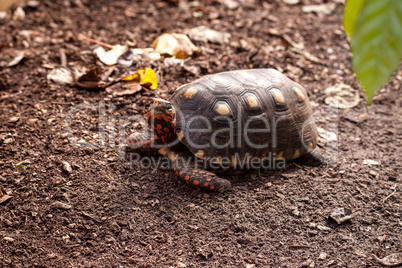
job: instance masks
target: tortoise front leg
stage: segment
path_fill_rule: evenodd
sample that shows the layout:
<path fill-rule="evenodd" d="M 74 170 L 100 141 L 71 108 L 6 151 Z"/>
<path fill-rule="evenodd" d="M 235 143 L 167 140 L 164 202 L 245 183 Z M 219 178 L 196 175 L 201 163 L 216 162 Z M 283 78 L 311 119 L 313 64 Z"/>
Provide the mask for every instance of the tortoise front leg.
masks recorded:
<path fill-rule="evenodd" d="M 213 173 L 204 170 L 196 166 L 195 161 L 193 161 L 193 155 L 175 151 L 169 148 L 162 148 L 159 153 L 169 158 L 173 162 L 173 166 L 174 170 L 179 177 L 186 183 L 192 187 L 199 190 L 223 192 L 230 188 L 231 188 L 231 183 L 227 180 L 220 177 Z"/>
<path fill-rule="evenodd" d="M 158 138 L 154 134 L 148 126 L 143 132 L 137 133 L 137 132 L 130 135 L 127 140 L 128 150 L 133 151 L 145 153 L 149 153 L 154 152 L 152 145 L 158 142 Z"/>

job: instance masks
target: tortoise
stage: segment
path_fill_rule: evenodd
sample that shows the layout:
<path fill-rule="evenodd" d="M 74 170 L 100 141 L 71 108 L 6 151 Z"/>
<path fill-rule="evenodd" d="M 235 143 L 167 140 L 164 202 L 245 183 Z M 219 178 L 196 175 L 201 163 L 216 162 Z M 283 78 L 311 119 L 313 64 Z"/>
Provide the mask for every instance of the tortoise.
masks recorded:
<path fill-rule="evenodd" d="M 148 127 L 141 133 L 130 136 L 127 141 L 131 150 L 143 152 L 156 152 L 172 161 L 174 170 L 181 179 L 189 185 L 198 189 L 222 192 L 231 187 L 231 182 L 215 174 L 236 170 L 246 170 L 262 164 L 266 160 L 270 163 L 299 159 L 303 163 L 311 165 L 322 164 L 325 160 L 317 148 L 318 134 L 312 115 L 312 109 L 305 89 L 275 69 L 250 69 L 224 72 L 205 76 L 190 83 L 177 88 L 169 101 L 155 98 L 147 113 Z"/>

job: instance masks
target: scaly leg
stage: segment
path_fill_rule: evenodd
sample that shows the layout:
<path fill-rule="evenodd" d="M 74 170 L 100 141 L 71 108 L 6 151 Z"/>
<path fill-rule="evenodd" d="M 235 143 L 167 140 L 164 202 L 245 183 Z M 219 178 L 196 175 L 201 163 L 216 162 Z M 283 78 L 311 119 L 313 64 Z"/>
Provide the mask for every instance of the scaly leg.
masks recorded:
<path fill-rule="evenodd" d="M 199 189 L 199 190 L 223 192 L 230 188 L 231 188 L 231 183 L 227 180 L 220 177 L 213 173 L 204 170 L 198 167 L 193 160 L 194 156 L 191 154 L 173 150 L 165 147 L 158 151 L 160 154 L 169 158 L 173 163 L 174 170 L 181 179 L 192 187 Z"/>

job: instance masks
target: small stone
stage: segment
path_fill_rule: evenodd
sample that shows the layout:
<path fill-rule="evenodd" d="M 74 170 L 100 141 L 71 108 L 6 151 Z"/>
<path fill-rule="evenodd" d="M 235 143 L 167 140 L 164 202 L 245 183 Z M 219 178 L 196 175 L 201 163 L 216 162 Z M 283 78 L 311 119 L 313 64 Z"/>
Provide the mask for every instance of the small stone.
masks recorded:
<path fill-rule="evenodd" d="M 333 230 L 329 227 L 319 224 L 317 225 L 317 229 L 318 229 L 322 231 L 331 231 Z"/>
<path fill-rule="evenodd" d="M 301 267 L 309 267 L 312 262 L 313 264 L 313 260 L 309 259 L 307 259 L 307 260 L 302 263 L 301 262 Z"/>
<path fill-rule="evenodd" d="M 9 144 L 13 143 L 14 139 L 13 141 L 13 138 L 6 138 L 3 140 L 3 144 Z"/>
<path fill-rule="evenodd" d="M 186 266 L 187 265 L 179 261 L 178 260 L 176 264 L 177 266 L 178 267 L 185 268 Z"/>
<path fill-rule="evenodd" d="M 14 117 L 10 117 L 9 120 L 10 123 L 14 123 L 18 121 L 19 121 L 20 117 L 16 116 L 12 116 Z"/>
<path fill-rule="evenodd" d="M 16 20 L 24 20 L 25 18 L 25 11 L 21 8 L 23 7 L 17 7 L 13 14 L 13 19 Z"/>
<path fill-rule="evenodd" d="M 377 161 L 369 159 L 364 159 L 363 162 L 364 165 L 372 165 L 376 166 L 381 164 Z"/>
<path fill-rule="evenodd" d="M 4 240 L 9 242 L 13 242 L 16 240 L 14 238 L 8 237 L 3 237 Z"/>
<path fill-rule="evenodd" d="M 72 168 L 70 164 L 68 162 L 64 161 L 62 163 L 62 167 L 63 171 L 67 173 L 67 174 L 71 174 L 72 172 Z"/>
<path fill-rule="evenodd" d="M 72 206 L 64 203 L 62 202 L 57 201 L 53 203 L 52 206 L 53 208 L 57 209 L 68 210 L 72 208 Z"/>
<path fill-rule="evenodd" d="M 381 236 L 378 236 L 377 239 L 381 244 L 386 240 L 387 236 L 385 235 Z"/>
<path fill-rule="evenodd" d="M 322 260 L 326 259 L 326 258 L 328 254 L 324 252 L 321 252 L 318 258 L 318 259 Z"/>

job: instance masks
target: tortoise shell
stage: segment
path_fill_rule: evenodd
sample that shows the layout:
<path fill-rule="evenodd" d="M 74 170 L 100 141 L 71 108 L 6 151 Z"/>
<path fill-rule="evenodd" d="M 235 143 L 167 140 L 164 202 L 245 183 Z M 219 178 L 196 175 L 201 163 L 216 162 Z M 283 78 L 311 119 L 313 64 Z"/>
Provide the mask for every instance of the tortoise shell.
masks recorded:
<path fill-rule="evenodd" d="M 297 158 L 308 153 L 316 147 L 318 138 L 315 124 L 312 118 L 312 111 L 306 91 L 302 86 L 273 69 L 250 69 L 225 72 L 206 76 L 177 88 L 170 101 L 176 110 L 176 133 L 181 142 L 186 145 L 191 152 L 199 158 L 216 163 L 225 163 L 231 166 L 238 166 L 241 160 L 249 161 L 253 158 L 262 159 L 266 157 L 289 160 Z"/>

